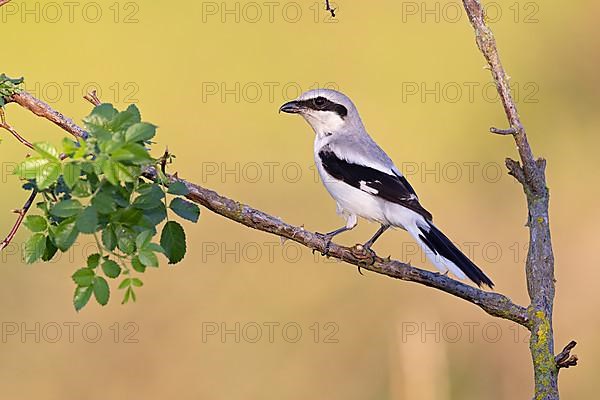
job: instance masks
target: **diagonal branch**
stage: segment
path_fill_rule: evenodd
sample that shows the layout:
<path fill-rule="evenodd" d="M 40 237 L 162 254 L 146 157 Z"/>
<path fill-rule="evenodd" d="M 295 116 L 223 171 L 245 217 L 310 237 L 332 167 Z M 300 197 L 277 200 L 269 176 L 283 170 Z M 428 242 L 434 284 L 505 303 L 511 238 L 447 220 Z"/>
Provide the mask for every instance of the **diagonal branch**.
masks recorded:
<path fill-rule="evenodd" d="M 365 253 L 357 247 L 350 248 L 331 243 L 328 255 L 349 264 L 397 279 L 414 282 L 440 290 L 475 304 L 491 315 L 513 321 L 526 327 L 529 327 L 529 317 L 526 308 L 514 303 L 507 297 L 499 293 L 487 292 L 439 274 L 413 267 L 408 264 Z M 172 175 L 171 180 L 177 180 L 185 184 L 190 191 L 187 197 L 191 200 L 224 217 L 254 229 L 273 234 L 285 239 L 290 239 L 312 250 L 324 252 L 327 244 L 322 237 L 301 227 L 294 226 L 266 213 L 220 195 L 215 192 Z M 75 136 L 87 137 L 87 132 L 70 120 L 58 122 L 53 116 L 62 115 L 47 106 L 44 113 L 38 114 L 36 112 L 41 101 L 24 92 L 19 94 L 19 101 L 14 101 L 37 114 L 47 118 L 64 129 Z M 153 168 L 148 168 L 144 175 L 150 179 L 156 179 L 157 171 Z"/>
<path fill-rule="evenodd" d="M 56 111 L 46 103 L 36 98 L 27 92 L 23 91 L 19 93 L 14 94 L 7 99 L 7 102 L 14 102 L 29 110 L 38 116 L 47 119 L 71 134 L 76 137 L 87 138 L 87 132 L 77 125 L 71 119 Z"/>
<path fill-rule="evenodd" d="M 528 326 L 527 310 L 523 307 L 515 304 L 508 298 L 502 294 L 484 291 L 455 280 L 443 275 L 420 269 L 399 261 L 392 260 L 366 254 L 358 247 L 350 248 L 331 243 L 328 252 L 328 256 L 370 271 L 398 279 L 417 283 L 440 290 L 470 302 L 480 307 L 490 315 L 511 320 L 524 326 Z M 178 177 L 171 177 L 172 180 L 184 183 L 190 192 L 186 197 L 191 200 L 222 216 L 251 228 L 270 233 L 296 242 L 314 251 L 325 252 L 327 244 L 323 237 L 298 226 L 291 225 L 275 217 L 246 205 L 220 195 L 215 192 L 184 180 Z M 145 172 L 146 177 L 153 180 L 157 179 L 156 172 L 152 167 Z"/>
<path fill-rule="evenodd" d="M 0 244 L 0 251 L 4 250 L 11 242 L 16 234 L 22 223 L 27 213 L 31 207 L 35 198 L 38 194 L 37 190 L 33 189 L 31 194 L 21 209 L 15 211 L 18 215 L 17 219 L 11 230 L 7 236 Z"/>
<path fill-rule="evenodd" d="M 0 128 L 2 128 L 6 130 L 12 134 L 18 141 L 31 149 L 33 149 L 33 145 L 19 134 L 11 125 L 7 123 L 5 114 L 4 110 L 0 107 Z"/>

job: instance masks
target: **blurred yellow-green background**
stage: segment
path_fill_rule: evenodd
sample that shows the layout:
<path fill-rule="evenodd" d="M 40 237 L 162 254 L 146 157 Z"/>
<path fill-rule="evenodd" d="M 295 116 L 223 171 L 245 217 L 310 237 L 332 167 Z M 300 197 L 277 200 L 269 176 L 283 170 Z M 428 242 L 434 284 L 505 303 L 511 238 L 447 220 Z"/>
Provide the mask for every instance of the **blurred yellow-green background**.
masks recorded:
<path fill-rule="evenodd" d="M 337 18 L 333 21 L 319 0 L 274 2 L 112 1 L 88 2 L 13 1 L 0 9 L 1 69 L 10 76 L 25 76 L 27 89 L 78 122 L 91 108 L 81 97 L 88 89 L 97 88 L 102 99 L 123 108 L 132 101 L 140 106 L 144 119 L 159 125 L 157 156 L 166 146 L 178 156 L 173 169 L 184 177 L 311 230 L 328 231 L 341 225 L 332 200 L 315 177 L 312 161 L 312 132 L 300 118 L 277 114 L 278 106 L 302 92 L 322 85 L 339 89 L 354 99 L 369 131 L 404 171 L 439 225 L 494 279 L 498 290 L 527 305 L 524 266 L 527 239 L 525 199 L 518 184 L 504 173 L 503 158 L 516 155 L 511 139 L 486 133 L 490 126 L 506 127 L 505 118 L 460 2 L 337 1 Z M 526 399 L 532 394 L 532 371 L 525 329 L 490 317 L 474 306 L 434 290 L 372 274 L 359 275 L 355 268 L 318 258 L 304 248 L 246 228 L 203 210 L 198 225 L 187 225 L 188 255 L 182 264 L 147 272 L 136 304 L 122 306 L 116 288 L 107 308 L 92 303 L 78 315 L 73 309 L 71 276 L 91 250 L 85 237 L 73 251 L 50 264 L 23 265 L 17 246 L 28 237 L 25 229 L 1 256 L 0 283 L 0 385 L 5 398 L 161 399 L 173 395 L 186 399 Z M 592 1 L 577 0 L 562 5 L 539 1 L 491 2 L 488 12 L 535 153 L 548 159 L 548 178 L 551 191 L 551 221 L 556 257 L 557 296 L 555 314 L 556 348 L 576 338 L 582 365 L 559 376 L 563 398 L 593 398 L 597 392 L 595 379 L 600 367 L 597 237 L 599 96 L 598 67 L 600 36 L 596 19 L 600 6 Z M 27 149 L 2 132 L 1 231 L 8 232 L 25 195 L 12 171 Z M 7 106 L 8 119 L 28 140 L 60 142 L 65 133 L 15 105 Z M 376 246 L 377 251 L 431 269 L 403 231 L 389 232 Z M 377 227 L 365 222 L 338 240 L 351 245 L 368 239 Z"/>

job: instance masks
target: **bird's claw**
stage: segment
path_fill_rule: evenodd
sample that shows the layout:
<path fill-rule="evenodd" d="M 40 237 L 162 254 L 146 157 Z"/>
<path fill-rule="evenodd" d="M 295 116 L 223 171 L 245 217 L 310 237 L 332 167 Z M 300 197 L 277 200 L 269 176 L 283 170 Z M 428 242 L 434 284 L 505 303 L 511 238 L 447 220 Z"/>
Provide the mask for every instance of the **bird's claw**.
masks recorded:
<path fill-rule="evenodd" d="M 362 275 L 361 267 L 369 267 L 373 265 L 376 261 L 377 256 L 375 252 L 369 247 L 364 245 L 357 244 L 351 249 L 354 256 L 359 259 L 358 268 L 358 272 Z"/>
<path fill-rule="evenodd" d="M 325 243 L 325 245 L 324 249 L 321 253 L 322 256 L 328 256 L 329 254 L 330 246 L 332 242 L 332 236 L 325 234 L 323 234 L 316 232 L 316 235 L 320 237 Z M 313 249 L 313 255 L 316 250 L 317 249 Z"/>

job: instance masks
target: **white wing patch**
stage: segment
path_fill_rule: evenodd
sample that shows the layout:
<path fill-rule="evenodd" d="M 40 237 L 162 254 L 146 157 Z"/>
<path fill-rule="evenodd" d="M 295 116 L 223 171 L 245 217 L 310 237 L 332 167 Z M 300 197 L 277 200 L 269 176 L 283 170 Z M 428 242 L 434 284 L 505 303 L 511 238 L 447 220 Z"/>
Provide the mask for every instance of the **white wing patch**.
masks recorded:
<path fill-rule="evenodd" d="M 368 193 L 375 195 L 376 195 L 380 192 L 378 190 L 369 186 L 368 187 L 368 182 L 362 180 L 359 182 L 360 186 L 360 190 L 362 190 Z M 379 181 L 375 181 L 375 182 L 380 183 Z"/>

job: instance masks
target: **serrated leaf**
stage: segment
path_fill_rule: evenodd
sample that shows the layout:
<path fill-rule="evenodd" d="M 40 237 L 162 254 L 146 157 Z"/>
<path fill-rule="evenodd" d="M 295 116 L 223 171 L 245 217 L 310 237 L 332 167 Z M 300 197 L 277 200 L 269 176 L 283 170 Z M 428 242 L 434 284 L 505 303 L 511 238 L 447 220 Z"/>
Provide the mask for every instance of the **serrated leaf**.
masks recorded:
<path fill-rule="evenodd" d="M 171 183 L 168 188 L 168 192 L 169 194 L 185 196 L 185 195 L 189 194 L 189 190 L 185 184 L 181 182 L 177 181 L 172 183 Z"/>
<path fill-rule="evenodd" d="M 91 296 L 93 290 L 92 286 L 82 287 L 78 286 L 75 290 L 73 302 L 75 307 L 76 311 L 80 311 L 88 302 Z"/>
<path fill-rule="evenodd" d="M 71 277 L 76 284 L 81 287 L 86 287 L 91 285 L 95 276 L 95 274 L 93 270 L 89 268 L 81 268 L 74 273 Z"/>
<path fill-rule="evenodd" d="M 148 152 L 142 145 L 135 143 L 129 143 L 112 152 L 111 158 L 116 161 L 127 161 L 136 164 L 143 164 L 148 162 L 151 158 Z"/>
<path fill-rule="evenodd" d="M 84 198 L 89 196 L 92 194 L 91 189 L 90 183 L 89 181 L 79 180 L 72 189 L 72 195 L 75 197 L 79 197 Z"/>
<path fill-rule="evenodd" d="M 37 187 L 41 190 L 45 190 L 58 180 L 61 173 L 61 164 L 57 162 L 50 162 L 37 170 L 35 178 Z"/>
<path fill-rule="evenodd" d="M 144 249 L 150 242 L 153 236 L 154 236 L 154 232 L 151 230 L 145 230 L 140 233 L 136 238 L 136 247 L 139 251 L 140 250 Z"/>
<path fill-rule="evenodd" d="M 164 226 L 161 235 L 160 243 L 165 252 L 170 264 L 176 264 L 182 260 L 186 252 L 186 240 L 185 233 L 181 225 L 174 221 L 169 221 Z"/>
<path fill-rule="evenodd" d="M 180 198 L 174 198 L 170 204 L 170 208 L 179 216 L 185 219 L 195 223 L 198 221 L 200 213 L 199 207 L 195 204 Z"/>
<path fill-rule="evenodd" d="M 137 256 L 134 256 L 131 261 L 132 268 L 136 271 L 142 273 L 144 273 L 146 269 L 146 266 L 142 264 L 142 263 Z"/>
<path fill-rule="evenodd" d="M 164 254 L 164 250 L 159 244 L 155 243 L 149 243 L 146 248 L 148 250 L 159 253 Z"/>
<path fill-rule="evenodd" d="M 134 182 L 139 175 L 139 167 L 135 166 L 126 166 L 119 162 L 115 161 L 109 159 L 104 162 L 102 167 L 102 171 L 108 181 L 112 184 L 116 186 L 121 182 Z"/>
<path fill-rule="evenodd" d="M 33 144 L 34 150 L 43 158 L 47 159 L 50 161 L 60 162 L 58 149 L 49 143 L 45 142 L 40 142 L 42 143 L 37 143 Z"/>
<path fill-rule="evenodd" d="M 144 250 L 140 251 L 138 256 L 140 261 L 144 266 L 149 267 L 158 267 L 159 264 L 158 259 L 155 254 L 151 251 L 147 250 Z"/>
<path fill-rule="evenodd" d="M 117 241 L 117 246 L 123 253 L 128 255 L 133 253 L 135 250 L 135 237 L 136 237 L 135 233 L 132 229 L 125 227 L 121 226 L 116 229 Z"/>
<path fill-rule="evenodd" d="M 81 171 L 81 165 L 78 163 L 67 163 L 64 167 L 63 174 L 63 178 L 66 185 L 71 189 L 79 182 Z"/>
<path fill-rule="evenodd" d="M 68 250 L 76 240 L 79 233 L 76 227 L 76 223 L 74 219 L 68 219 L 59 224 L 54 231 L 54 240 L 56 245 L 60 250 L 64 252 Z"/>
<path fill-rule="evenodd" d="M 46 247 L 46 238 L 44 234 L 40 233 L 35 233 L 25 242 L 24 249 L 24 258 L 26 263 L 29 264 L 33 263 L 38 260 L 42 257 L 45 251 Z"/>
<path fill-rule="evenodd" d="M 93 109 L 90 115 L 84 118 L 84 123 L 92 125 L 101 126 L 107 124 L 111 121 L 117 116 L 118 112 L 111 104 L 105 103 L 97 106 Z"/>
<path fill-rule="evenodd" d="M 47 262 L 48 261 L 52 260 L 53 256 L 54 257 L 58 250 L 56 246 L 54 244 L 49 236 L 47 236 L 46 239 L 46 248 L 44 253 L 42 256 L 42 260 Z"/>
<path fill-rule="evenodd" d="M 42 232 L 46 230 L 48 225 L 46 219 L 41 216 L 34 215 L 30 216 L 27 216 L 25 220 L 24 219 L 24 224 L 30 231 L 35 232 Z"/>
<path fill-rule="evenodd" d="M 116 211 L 116 205 L 114 200 L 111 195 L 103 191 L 102 190 L 92 198 L 92 203 L 98 212 L 102 214 L 110 214 Z"/>
<path fill-rule="evenodd" d="M 134 124 L 140 122 L 141 120 L 140 112 L 136 106 L 132 104 L 128 107 L 126 111 L 119 112 L 117 116 L 113 119 L 109 125 L 111 130 L 116 131 L 125 130 Z"/>
<path fill-rule="evenodd" d="M 150 189 L 144 190 L 142 194 L 136 198 L 132 204 L 133 207 L 144 210 L 149 210 L 154 209 L 160 207 L 161 202 L 164 197 L 163 191 L 156 185 L 152 185 Z"/>
<path fill-rule="evenodd" d="M 128 128 L 125 135 L 125 140 L 128 142 L 137 142 L 149 140 L 154 137 L 156 130 L 156 126 L 148 123 L 141 122 L 133 125 Z"/>
<path fill-rule="evenodd" d="M 79 215 L 77 219 L 76 226 L 80 233 L 85 233 L 90 234 L 96 232 L 98 224 L 98 215 L 96 210 L 94 206 L 89 206 L 82 211 Z"/>
<path fill-rule="evenodd" d="M 81 203 L 77 200 L 73 199 L 69 199 L 67 200 L 63 200 L 56 204 L 50 211 L 52 215 L 63 218 L 67 218 L 79 214 L 83 208 Z"/>
<path fill-rule="evenodd" d="M 161 202 L 159 206 L 156 208 L 148 210 L 144 210 L 143 216 L 154 226 L 160 224 L 167 216 L 167 211 L 165 205 Z"/>
<path fill-rule="evenodd" d="M 105 260 L 102 265 L 102 269 L 105 275 L 110 278 L 116 278 L 120 275 L 121 271 L 121 267 L 115 262 L 111 260 Z"/>
<path fill-rule="evenodd" d="M 101 257 L 101 255 L 97 253 L 88 256 L 87 260 L 87 264 L 88 268 L 95 269 L 99 264 Z"/>
<path fill-rule="evenodd" d="M 14 173 L 22 179 L 35 179 L 40 169 L 44 168 L 51 163 L 48 159 L 37 157 L 28 157 L 23 161 L 19 164 Z"/>
<path fill-rule="evenodd" d="M 117 246 L 117 237 L 113 225 L 109 225 L 103 230 L 102 235 L 102 242 L 103 244 L 108 250 L 113 251 Z"/>
<path fill-rule="evenodd" d="M 107 304 L 109 300 L 110 296 L 110 291 L 109 286 L 106 280 L 102 277 L 95 277 L 93 284 L 93 289 L 94 295 L 98 303 L 103 306 Z"/>

